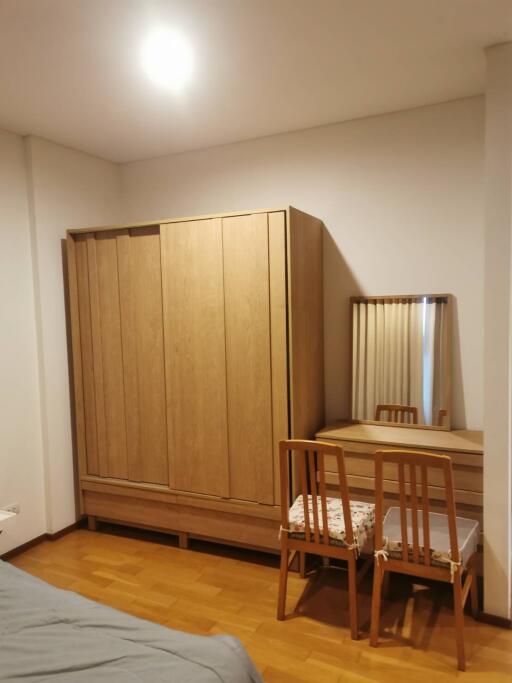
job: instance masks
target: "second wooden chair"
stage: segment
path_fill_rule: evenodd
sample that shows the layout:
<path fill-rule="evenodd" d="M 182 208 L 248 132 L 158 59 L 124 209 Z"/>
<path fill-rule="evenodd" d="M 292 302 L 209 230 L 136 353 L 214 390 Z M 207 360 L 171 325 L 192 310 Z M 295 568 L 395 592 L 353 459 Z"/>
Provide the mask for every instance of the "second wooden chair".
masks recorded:
<path fill-rule="evenodd" d="M 470 593 L 473 615 L 478 611 L 478 600 L 476 566 L 476 553 L 479 535 L 479 522 L 456 516 L 452 467 L 450 456 L 411 451 L 381 450 L 375 453 L 376 522 L 375 529 L 375 558 L 370 643 L 373 647 L 378 645 L 382 583 L 386 572 L 395 572 L 454 584 L 453 589 L 458 669 L 465 670 L 465 658 L 463 628 L 464 622 L 464 605 Z M 446 499 L 446 514 L 429 511 L 429 483 L 428 472 L 433 469 L 437 472 L 436 481 L 444 483 Z M 384 466 L 388 469 L 385 478 L 392 478 L 389 470 L 394 467 L 398 469 L 399 507 L 390 507 L 384 519 L 383 513 L 384 491 Z M 421 497 L 421 510 L 418 506 Z"/>

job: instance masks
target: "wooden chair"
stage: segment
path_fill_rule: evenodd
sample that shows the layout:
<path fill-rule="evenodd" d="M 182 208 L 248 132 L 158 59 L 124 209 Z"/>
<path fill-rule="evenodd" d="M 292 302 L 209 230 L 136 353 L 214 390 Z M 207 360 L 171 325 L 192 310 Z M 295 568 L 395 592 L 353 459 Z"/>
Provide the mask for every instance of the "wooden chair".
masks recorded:
<path fill-rule="evenodd" d="M 280 482 L 282 519 L 280 532 L 281 546 L 281 556 L 277 618 L 282 621 L 285 615 L 287 579 L 291 553 L 299 553 L 302 568 L 306 552 L 323 557 L 345 560 L 348 564 L 348 588 L 351 637 L 358 639 L 357 585 L 372 563 L 374 516 L 374 505 L 370 503 L 350 502 L 342 447 L 317 441 L 291 440 L 280 442 Z M 326 491 L 325 456 L 334 456 L 338 467 L 340 499 L 328 497 Z M 299 494 L 290 509 L 290 464 L 295 469 Z M 356 560 L 364 548 L 371 555 L 358 574 Z"/>
<path fill-rule="evenodd" d="M 472 613 L 475 617 L 478 609 L 478 593 L 475 560 L 480 527 L 477 521 L 456 517 L 452 468 L 450 456 L 426 453 L 394 450 L 380 450 L 375 453 L 375 472 L 376 506 L 374 580 L 373 587 L 370 644 L 375 647 L 378 643 L 382 584 L 387 572 L 395 572 L 452 583 L 453 589 L 458 668 L 465 671 L 465 658 L 463 628 L 464 621 L 463 612 L 465 603 L 470 593 Z M 430 468 L 442 471 L 446 496 L 446 514 L 429 512 L 428 472 Z M 398 469 L 399 507 L 390 507 L 383 520 L 383 466 L 396 465 Z M 420 486 L 421 510 L 419 506 L 418 486 Z M 407 489 L 409 493 L 410 509 L 407 504 Z M 421 481 L 416 477 L 418 467 Z M 466 579 L 461 580 L 466 571 Z"/>
<path fill-rule="evenodd" d="M 377 421 L 382 421 L 382 413 L 388 413 L 388 419 L 385 421 L 399 423 L 418 424 L 418 412 L 417 407 L 397 404 L 379 404 L 376 406 L 375 419 Z"/>

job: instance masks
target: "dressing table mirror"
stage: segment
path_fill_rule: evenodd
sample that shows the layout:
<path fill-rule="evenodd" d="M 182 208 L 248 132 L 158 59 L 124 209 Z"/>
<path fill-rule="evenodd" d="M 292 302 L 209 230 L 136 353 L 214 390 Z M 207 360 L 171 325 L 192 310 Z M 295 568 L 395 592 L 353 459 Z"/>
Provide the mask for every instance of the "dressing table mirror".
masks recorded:
<path fill-rule="evenodd" d="M 351 311 L 352 356 L 351 373 L 351 420 L 356 423 L 383 424 L 426 429 L 451 430 L 451 295 L 435 294 L 405 296 L 352 297 L 350 301 Z"/>

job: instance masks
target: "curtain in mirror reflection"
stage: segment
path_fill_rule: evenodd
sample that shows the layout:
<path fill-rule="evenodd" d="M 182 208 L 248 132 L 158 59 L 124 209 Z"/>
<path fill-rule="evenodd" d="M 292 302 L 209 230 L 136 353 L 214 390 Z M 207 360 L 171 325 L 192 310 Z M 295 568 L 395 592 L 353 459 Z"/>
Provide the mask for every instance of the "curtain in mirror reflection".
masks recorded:
<path fill-rule="evenodd" d="M 446 299 L 425 296 L 413 299 L 357 301 L 352 304 L 353 345 L 352 370 L 352 419 L 388 421 L 437 426 L 446 426 L 448 415 L 448 305 Z"/>

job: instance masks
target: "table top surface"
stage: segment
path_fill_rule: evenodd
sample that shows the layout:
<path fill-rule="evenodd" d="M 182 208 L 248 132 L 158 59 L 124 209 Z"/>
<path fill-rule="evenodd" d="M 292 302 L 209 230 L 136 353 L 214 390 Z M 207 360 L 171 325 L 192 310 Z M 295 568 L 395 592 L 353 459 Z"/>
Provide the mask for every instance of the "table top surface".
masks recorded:
<path fill-rule="evenodd" d="M 344 422 L 337 422 L 323 428 L 316 433 L 316 440 L 333 440 L 371 443 L 421 449 L 428 449 L 474 453 L 483 453 L 483 432 L 470 430 L 455 430 L 449 431 L 371 424 L 359 424 Z"/>

